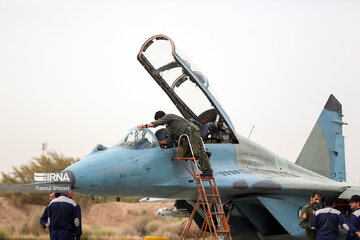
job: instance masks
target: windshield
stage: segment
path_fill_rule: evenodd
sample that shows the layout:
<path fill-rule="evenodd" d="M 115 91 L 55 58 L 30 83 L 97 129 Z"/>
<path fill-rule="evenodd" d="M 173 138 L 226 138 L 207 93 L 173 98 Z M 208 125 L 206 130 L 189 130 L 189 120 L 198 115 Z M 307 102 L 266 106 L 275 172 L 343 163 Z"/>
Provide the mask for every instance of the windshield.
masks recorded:
<path fill-rule="evenodd" d="M 121 141 L 115 145 L 118 146 L 130 149 L 136 150 L 140 150 L 153 148 L 157 145 L 157 141 L 153 136 L 147 129 L 142 129 L 134 128 L 129 131 L 129 132 Z"/>

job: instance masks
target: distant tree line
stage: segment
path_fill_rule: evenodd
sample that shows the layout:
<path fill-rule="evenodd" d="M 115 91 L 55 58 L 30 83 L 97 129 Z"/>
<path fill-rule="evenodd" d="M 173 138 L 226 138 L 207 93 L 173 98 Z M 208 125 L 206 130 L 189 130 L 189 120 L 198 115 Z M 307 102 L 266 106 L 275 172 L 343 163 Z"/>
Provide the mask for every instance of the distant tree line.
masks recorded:
<path fill-rule="evenodd" d="M 34 172 L 60 172 L 72 164 L 80 160 L 80 158 L 66 157 L 53 151 L 50 151 L 43 154 L 39 157 L 34 157 L 28 164 L 24 164 L 19 167 L 12 166 L 13 172 L 7 174 L 1 171 L 2 177 L 1 184 L 23 184 L 34 183 Z M 12 201 L 16 204 L 20 205 L 25 203 L 34 204 L 44 204 L 44 205 L 49 203 L 49 193 L 7 193 L 0 196 L 13 200 Z M 75 195 L 74 200 L 80 203 L 101 202 L 101 198 L 94 198 L 86 196 Z"/>

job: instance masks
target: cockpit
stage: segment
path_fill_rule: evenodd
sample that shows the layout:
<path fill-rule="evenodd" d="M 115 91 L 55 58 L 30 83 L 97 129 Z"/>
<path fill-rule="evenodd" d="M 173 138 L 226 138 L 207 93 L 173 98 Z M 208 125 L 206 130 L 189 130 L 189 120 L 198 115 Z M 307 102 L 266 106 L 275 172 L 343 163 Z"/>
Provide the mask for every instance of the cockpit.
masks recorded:
<path fill-rule="evenodd" d="M 150 149 L 156 147 L 158 144 L 157 140 L 150 130 L 146 129 L 132 128 L 126 136 L 118 142 L 118 143 L 114 145 L 117 146 L 134 150 L 139 150 Z"/>
<path fill-rule="evenodd" d="M 212 94 L 212 91 L 208 80 L 202 72 L 187 58 L 176 49 L 172 40 L 166 36 L 162 35 L 157 35 L 147 40 L 142 47 L 138 55 L 138 59 L 144 67 L 157 83 L 165 92 L 180 112 L 184 118 L 194 123 L 200 128 L 204 143 L 238 143 L 233 126 L 230 119 Z"/>

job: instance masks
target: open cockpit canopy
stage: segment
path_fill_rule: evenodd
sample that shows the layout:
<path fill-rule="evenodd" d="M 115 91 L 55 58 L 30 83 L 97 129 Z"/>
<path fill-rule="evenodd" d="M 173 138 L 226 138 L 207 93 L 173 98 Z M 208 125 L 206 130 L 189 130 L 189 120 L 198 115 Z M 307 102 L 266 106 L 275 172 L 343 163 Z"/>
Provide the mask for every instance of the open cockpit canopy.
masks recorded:
<path fill-rule="evenodd" d="M 143 45 L 138 55 L 138 60 L 170 98 L 183 116 L 185 118 L 193 122 L 199 126 L 201 130 L 203 138 L 206 143 L 238 143 L 234 132 L 234 128 L 229 118 L 223 109 L 210 92 L 209 80 L 199 71 L 197 67 L 182 55 L 175 51 L 175 46 L 173 41 L 168 37 L 164 35 L 157 35 L 147 40 Z"/>

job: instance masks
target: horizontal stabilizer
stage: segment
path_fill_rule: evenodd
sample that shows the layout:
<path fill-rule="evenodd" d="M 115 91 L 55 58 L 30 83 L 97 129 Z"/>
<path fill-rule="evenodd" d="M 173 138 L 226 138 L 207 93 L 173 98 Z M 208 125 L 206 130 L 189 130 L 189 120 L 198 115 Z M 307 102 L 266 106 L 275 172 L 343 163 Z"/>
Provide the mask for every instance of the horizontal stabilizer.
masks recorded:
<path fill-rule="evenodd" d="M 353 186 L 349 188 L 342 193 L 338 198 L 341 199 L 345 199 L 349 200 L 353 195 L 360 195 L 360 186 Z"/>
<path fill-rule="evenodd" d="M 346 181 L 345 163 L 344 144 L 344 137 L 342 134 L 342 125 L 346 124 L 342 120 L 342 104 L 331 94 L 328 100 L 305 144 L 296 162 L 296 164 L 319 174 L 337 181 Z"/>

